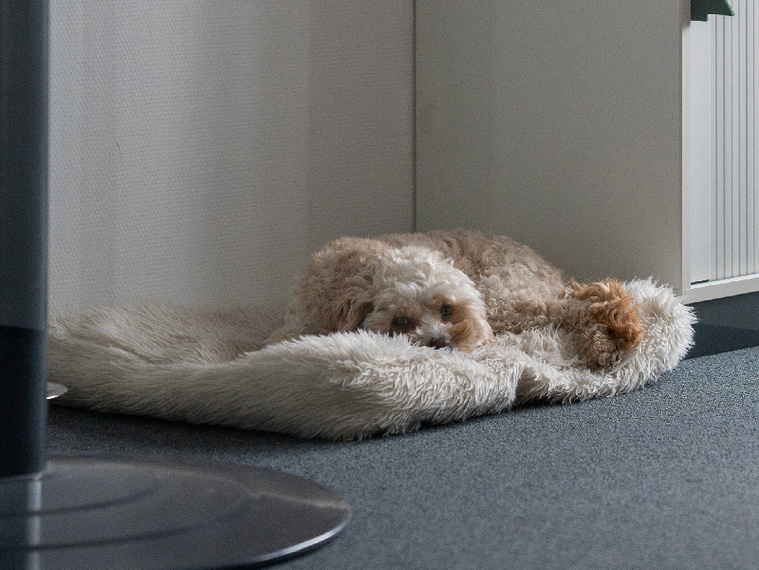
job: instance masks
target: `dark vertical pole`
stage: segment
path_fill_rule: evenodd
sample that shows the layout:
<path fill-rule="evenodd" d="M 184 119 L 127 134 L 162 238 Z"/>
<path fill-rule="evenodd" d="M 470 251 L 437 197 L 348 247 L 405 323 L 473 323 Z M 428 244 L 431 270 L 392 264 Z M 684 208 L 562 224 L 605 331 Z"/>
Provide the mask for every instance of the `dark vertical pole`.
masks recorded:
<path fill-rule="evenodd" d="M 45 469 L 46 387 L 44 354 L 46 323 L 47 237 L 47 99 L 48 11 L 47 0 L 0 0 L 0 476 L 31 474 Z"/>

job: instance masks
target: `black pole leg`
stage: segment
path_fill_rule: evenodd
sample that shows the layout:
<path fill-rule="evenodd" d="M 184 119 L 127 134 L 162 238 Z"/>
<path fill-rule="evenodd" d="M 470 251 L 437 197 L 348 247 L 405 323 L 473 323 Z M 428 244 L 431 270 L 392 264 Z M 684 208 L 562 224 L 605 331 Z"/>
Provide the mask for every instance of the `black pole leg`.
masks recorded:
<path fill-rule="evenodd" d="M 37 473 L 43 471 L 45 464 L 45 427 L 46 423 L 44 359 L 40 358 L 40 353 L 44 352 L 45 340 L 44 331 L 6 326 L 0 326 L 0 477 Z"/>
<path fill-rule="evenodd" d="M 45 434 L 46 418 L 44 353 L 46 320 L 47 192 L 47 59 L 48 31 L 47 2 L 32 0 L 3 0 L 0 4 L 0 476 L 27 474 L 43 471 L 45 464 Z"/>

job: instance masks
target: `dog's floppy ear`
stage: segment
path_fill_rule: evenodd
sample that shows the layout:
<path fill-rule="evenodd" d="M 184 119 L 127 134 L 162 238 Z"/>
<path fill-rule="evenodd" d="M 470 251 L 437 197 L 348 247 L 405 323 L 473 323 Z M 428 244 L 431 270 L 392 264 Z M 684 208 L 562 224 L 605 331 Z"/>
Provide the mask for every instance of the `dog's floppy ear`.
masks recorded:
<path fill-rule="evenodd" d="M 313 256 L 301 286 L 299 295 L 302 303 L 304 330 L 312 334 L 327 334 L 331 332 L 346 332 L 358 329 L 367 315 L 372 309 L 374 272 L 373 260 L 390 246 L 375 240 L 356 238 L 340 238 L 328 244 Z"/>
<path fill-rule="evenodd" d="M 357 299 L 346 299 L 335 306 L 334 314 L 331 317 L 333 324 L 333 329 L 342 332 L 356 331 L 359 328 L 373 307 L 372 303 L 367 301 L 361 301 Z"/>
<path fill-rule="evenodd" d="M 372 277 L 369 267 L 364 267 L 362 272 L 345 282 L 334 302 L 328 305 L 324 317 L 328 321 L 330 330 L 342 332 L 354 331 L 359 328 L 368 314 L 373 308 L 371 289 Z"/>

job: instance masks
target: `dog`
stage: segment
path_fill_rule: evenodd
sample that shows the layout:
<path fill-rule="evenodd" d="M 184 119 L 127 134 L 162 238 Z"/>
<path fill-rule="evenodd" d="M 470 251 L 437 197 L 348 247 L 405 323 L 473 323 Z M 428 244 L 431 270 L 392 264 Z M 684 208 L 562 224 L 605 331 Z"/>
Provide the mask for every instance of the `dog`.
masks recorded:
<path fill-rule="evenodd" d="M 580 363 L 593 370 L 610 370 L 641 343 L 642 335 L 639 314 L 634 301 L 621 282 L 609 278 L 589 284 L 579 284 L 574 279 L 566 280 L 560 271 L 530 248 L 505 237 L 463 230 L 410 234 L 390 234 L 371 239 L 344 237 L 331 241 L 313 255 L 298 286 L 282 327 L 269 338 L 270 343 L 309 334 L 322 335 L 361 329 L 391 335 L 403 335 L 413 344 L 434 349 L 452 349 L 466 354 L 493 344 L 494 336 L 504 332 L 519 333 L 538 327 L 554 327 L 567 335 Z"/>

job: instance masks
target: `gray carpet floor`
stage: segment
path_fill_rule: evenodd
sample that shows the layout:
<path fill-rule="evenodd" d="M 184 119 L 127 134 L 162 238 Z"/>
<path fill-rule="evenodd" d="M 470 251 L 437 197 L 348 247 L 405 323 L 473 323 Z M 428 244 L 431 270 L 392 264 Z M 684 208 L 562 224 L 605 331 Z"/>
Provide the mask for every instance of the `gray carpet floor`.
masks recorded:
<path fill-rule="evenodd" d="M 759 348 L 688 359 L 653 386 L 622 396 L 568 405 L 535 405 L 459 424 L 425 429 L 413 434 L 345 443 L 300 440 L 284 436 L 97 413 L 51 406 L 48 440 L 50 453 L 107 454 L 126 458 L 183 457 L 269 467 L 300 475 L 333 487 L 352 505 L 353 517 L 344 531 L 326 546 L 278 565 L 284 569 L 598 569 L 754 569 L 759 567 Z"/>

